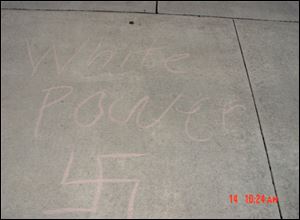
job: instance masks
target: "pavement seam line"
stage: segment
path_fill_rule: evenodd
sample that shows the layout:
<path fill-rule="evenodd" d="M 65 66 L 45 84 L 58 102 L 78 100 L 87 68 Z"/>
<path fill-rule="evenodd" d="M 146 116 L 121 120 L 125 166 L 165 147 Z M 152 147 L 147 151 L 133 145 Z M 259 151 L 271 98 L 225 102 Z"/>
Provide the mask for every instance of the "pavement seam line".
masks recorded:
<path fill-rule="evenodd" d="M 161 15 L 165 15 L 188 16 L 196 17 L 209 18 L 227 19 L 233 20 L 231 19 L 242 20 L 260 21 L 278 22 L 291 23 L 299 23 L 299 21 L 293 20 L 283 20 L 269 19 L 251 18 L 236 17 L 224 16 L 205 15 L 203 15 L 197 14 L 199 15 L 191 14 L 185 14 L 167 13 L 158 13 Z"/>
<path fill-rule="evenodd" d="M 278 199 L 278 203 L 277 204 L 280 217 L 280 219 L 283 219 L 281 210 L 280 205 L 280 200 L 279 200 L 277 192 L 274 178 L 271 166 L 271 164 L 270 160 L 266 143 L 261 123 L 260 117 L 258 111 L 252 86 L 248 70 L 245 59 L 244 55 L 240 41 L 238 33 L 234 19 L 232 19 L 238 42 L 242 58 L 248 81 L 255 109 L 261 134 L 265 151 L 269 168 L 271 177 L 272 183 L 274 189 L 275 195 Z"/>
<path fill-rule="evenodd" d="M 156 3 L 155 14 L 158 14 L 158 1 L 156 1 Z"/>
<path fill-rule="evenodd" d="M 177 16 L 194 17 L 211 18 L 237 20 L 243 20 L 260 21 L 273 22 L 294 23 L 299 23 L 299 21 L 293 20 L 275 20 L 269 19 L 249 18 L 234 17 L 220 16 L 201 15 L 185 14 L 179 14 L 173 13 L 175 14 L 165 13 L 151 12 L 143 11 L 145 12 L 139 11 L 121 11 L 101 10 L 95 10 L 67 9 L 35 9 L 15 8 L 1 8 L 1 10 L 5 11 L 14 11 L 12 10 L 21 11 L 42 11 L 69 12 L 93 12 L 114 13 L 124 13 L 149 14 L 156 15 Z M 158 2 L 157 4 L 157 11 L 158 9 Z"/>

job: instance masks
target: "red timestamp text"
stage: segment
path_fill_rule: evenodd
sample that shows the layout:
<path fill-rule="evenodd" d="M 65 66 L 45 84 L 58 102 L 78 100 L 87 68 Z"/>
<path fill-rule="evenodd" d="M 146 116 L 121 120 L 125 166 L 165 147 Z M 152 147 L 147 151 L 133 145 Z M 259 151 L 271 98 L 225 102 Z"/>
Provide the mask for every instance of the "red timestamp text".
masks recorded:
<path fill-rule="evenodd" d="M 245 194 L 242 199 L 242 203 L 243 202 L 246 204 L 274 204 L 278 203 L 278 197 L 276 196 L 270 196 L 263 194 Z M 229 202 L 232 204 L 238 204 L 240 199 L 238 195 L 239 194 L 230 194 L 229 197 Z"/>

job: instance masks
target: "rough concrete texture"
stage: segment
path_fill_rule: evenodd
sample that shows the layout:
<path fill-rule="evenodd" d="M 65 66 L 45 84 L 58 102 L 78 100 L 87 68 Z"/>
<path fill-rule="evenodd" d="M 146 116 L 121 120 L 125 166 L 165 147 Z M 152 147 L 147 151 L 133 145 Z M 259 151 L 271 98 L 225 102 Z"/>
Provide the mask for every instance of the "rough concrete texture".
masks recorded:
<path fill-rule="evenodd" d="M 115 11 L 138 12 L 155 12 L 155 1 L 1 1 L 1 8 L 14 9 L 38 9 L 61 10 L 80 10 L 111 11 Z"/>
<path fill-rule="evenodd" d="M 223 17 L 246 18 L 257 19 L 280 20 L 299 21 L 299 1 L 161 1 L 159 3 L 158 12 L 160 13 L 181 14 L 185 14 L 207 16 L 219 16 Z"/>
<path fill-rule="evenodd" d="M 250 87 L 233 21 L 229 19 L 160 15 L 50 11 L 1 10 L 1 218 L 8 218 L 276 218 L 280 217 L 277 203 L 245 204 L 245 194 L 276 196 L 268 161 L 269 157 L 283 217 L 299 218 L 299 175 L 298 124 L 299 102 L 298 23 L 255 21 L 235 21 L 250 77 L 268 151 L 268 156 L 265 149 Z M 238 203 L 230 202 L 230 194 L 238 196 Z"/>
<path fill-rule="evenodd" d="M 284 218 L 299 218 L 299 24 L 266 22 L 242 21 L 237 21 L 237 27 L 239 34 L 254 91 L 264 133 L 276 184 L 278 191 Z"/>

